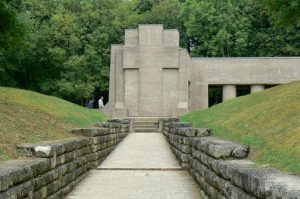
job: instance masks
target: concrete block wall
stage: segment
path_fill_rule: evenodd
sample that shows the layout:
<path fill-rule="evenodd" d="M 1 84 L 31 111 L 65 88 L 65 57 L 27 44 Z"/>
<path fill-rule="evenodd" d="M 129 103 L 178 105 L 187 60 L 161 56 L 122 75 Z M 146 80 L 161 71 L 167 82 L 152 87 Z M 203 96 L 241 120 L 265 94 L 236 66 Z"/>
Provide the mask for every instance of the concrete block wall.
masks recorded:
<path fill-rule="evenodd" d="M 34 144 L 24 144 L 18 146 L 18 150 L 23 157 L 21 160 L 12 160 L 6 161 L 0 164 L 0 199 L 37 198 L 35 199 L 49 198 L 60 199 L 67 195 L 85 176 L 89 169 L 97 167 L 114 148 L 129 132 L 130 124 L 129 120 L 111 120 L 107 123 L 101 124 L 94 128 L 83 128 L 73 129 L 71 132 L 79 136 L 79 138 Z"/>
<path fill-rule="evenodd" d="M 172 150 L 175 154 L 183 167 L 187 169 L 209 198 L 218 199 L 244 199 L 261 198 L 296 199 L 300 198 L 300 177 L 298 176 L 278 171 L 277 169 L 255 167 L 254 163 L 248 160 L 249 146 L 223 140 L 213 137 L 211 129 L 201 128 L 193 128 L 190 123 L 181 123 L 177 118 L 163 119 L 163 132 Z"/>

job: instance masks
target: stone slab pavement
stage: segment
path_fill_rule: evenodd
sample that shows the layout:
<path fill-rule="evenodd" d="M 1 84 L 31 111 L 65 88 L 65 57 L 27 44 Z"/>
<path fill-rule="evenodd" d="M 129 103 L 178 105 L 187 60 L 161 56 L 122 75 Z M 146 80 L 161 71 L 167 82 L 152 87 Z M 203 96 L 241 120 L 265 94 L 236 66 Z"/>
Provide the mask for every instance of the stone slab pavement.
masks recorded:
<path fill-rule="evenodd" d="M 97 169 L 90 171 L 87 177 L 75 187 L 75 188 L 67 197 L 67 199 L 154 199 L 201 199 L 205 198 L 203 193 L 187 171 L 181 169 L 176 158 L 170 149 L 163 135 L 159 133 L 133 133 L 128 135 L 106 159 Z"/>
<path fill-rule="evenodd" d="M 181 168 L 176 158 L 173 154 L 168 145 L 167 141 L 161 133 L 133 133 L 128 135 L 106 159 L 102 163 L 98 168 L 175 168 Z"/>

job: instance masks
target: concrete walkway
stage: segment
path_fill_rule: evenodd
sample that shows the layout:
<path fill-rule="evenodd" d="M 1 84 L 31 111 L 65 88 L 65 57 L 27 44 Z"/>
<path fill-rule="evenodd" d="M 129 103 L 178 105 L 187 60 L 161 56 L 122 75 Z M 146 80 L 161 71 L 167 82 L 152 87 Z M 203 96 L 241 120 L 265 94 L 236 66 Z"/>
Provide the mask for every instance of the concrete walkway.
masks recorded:
<path fill-rule="evenodd" d="M 159 133 L 134 133 L 128 135 L 96 170 L 92 170 L 84 180 L 69 194 L 68 199 L 152 199 L 202 199 L 203 195 L 198 186 L 188 173 L 180 168 L 179 164 L 170 149 L 163 135 Z"/>

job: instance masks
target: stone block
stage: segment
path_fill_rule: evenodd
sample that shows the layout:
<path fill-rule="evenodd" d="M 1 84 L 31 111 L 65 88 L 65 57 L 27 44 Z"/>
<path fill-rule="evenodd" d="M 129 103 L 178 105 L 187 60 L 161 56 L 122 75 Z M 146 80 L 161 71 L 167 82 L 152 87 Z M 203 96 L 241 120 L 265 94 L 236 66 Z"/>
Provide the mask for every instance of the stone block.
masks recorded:
<path fill-rule="evenodd" d="M 44 174 L 33 179 L 32 180 L 33 185 L 34 189 L 35 190 L 39 190 L 40 188 L 49 184 L 53 181 L 57 180 L 59 177 L 59 173 L 58 169 L 53 169 L 55 170 L 52 170 Z"/>
<path fill-rule="evenodd" d="M 191 138 L 189 137 L 177 135 L 169 134 L 167 134 L 168 138 L 173 141 L 178 142 L 176 143 L 187 145 L 191 145 Z"/>
<path fill-rule="evenodd" d="M 195 129 L 191 127 L 177 127 L 175 133 L 176 131 L 176 134 L 183 136 L 190 137 L 194 137 L 195 135 Z"/>
<path fill-rule="evenodd" d="M 134 46 L 129 46 L 131 47 L 125 46 L 123 49 L 123 68 L 130 69 L 136 69 L 140 68 L 141 63 L 140 65 L 139 52 L 139 48 Z"/>
<path fill-rule="evenodd" d="M 179 46 L 179 33 L 178 31 L 174 29 L 175 30 L 164 30 L 163 33 L 163 40 L 164 46 L 180 47 Z"/>
<path fill-rule="evenodd" d="M 139 25 L 138 32 L 139 30 L 139 46 L 146 47 L 162 46 L 163 42 L 163 26 L 161 25 Z"/>
<path fill-rule="evenodd" d="M 228 158 L 226 157 L 240 158 L 247 157 L 247 156 L 249 152 L 249 146 L 247 145 L 243 145 L 235 143 L 234 142 L 221 140 L 217 138 L 211 137 L 204 137 L 202 138 L 198 138 L 193 140 L 192 143 L 193 147 L 195 148 L 203 151 L 209 155 L 215 158 Z"/>
<path fill-rule="evenodd" d="M 195 133 L 196 135 L 194 136 L 201 137 L 209 136 L 213 135 L 212 130 L 213 129 L 205 128 L 195 128 Z"/>
<path fill-rule="evenodd" d="M 118 135 L 116 134 L 109 134 L 111 135 L 107 135 L 99 136 L 91 138 L 93 144 L 99 144 L 109 142 L 109 141 L 117 139 Z"/>
<path fill-rule="evenodd" d="M 70 138 L 72 139 L 47 142 L 46 142 L 35 144 L 23 144 L 18 146 L 17 148 L 20 154 L 22 155 L 29 156 L 42 157 L 47 158 L 67 152 L 71 151 L 77 148 L 79 148 L 89 143 L 89 140 L 85 138 Z"/>
<path fill-rule="evenodd" d="M 93 124 L 94 127 L 101 128 L 109 128 L 109 123 L 105 122 L 101 122 Z M 71 131 L 72 133 L 72 130 Z"/>
<path fill-rule="evenodd" d="M 138 31 L 135 29 L 125 29 L 125 46 L 138 46 L 138 39 L 139 41 Z"/>
<path fill-rule="evenodd" d="M 207 183 L 207 181 L 197 172 L 192 168 L 189 170 L 191 174 L 198 183 L 202 189 L 207 195 L 209 198 L 216 199 L 227 199 L 226 197 L 222 195 L 219 191 Z"/>
<path fill-rule="evenodd" d="M 21 184 L 19 184 L 8 189 L 0 193 L 0 198 L 6 199 L 15 199 L 29 197 L 29 198 L 32 197 L 33 193 L 33 186 L 31 182 L 32 181 L 28 181 Z"/>
<path fill-rule="evenodd" d="M 181 163 L 188 163 L 189 158 L 188 155 L 189 154 L 185 154 L 180 151 L 177 149 L 175 148 L 177 147 L 171 147 L 171 149 L 177 157 Z"/>
<path fill-rule="evenodd" d="M 33 176 L 33 172 L 30 167 L 25 164 L 21 161 L 6 161 L 0 164 L 0 191 L 3 191 L 16 184 L 18 184 L 28 180 L 32 178 Z"/>
<path fill-rule="evenodd" d="M 188 122 L 171 122 L 170 124 L 170 128 L 174 128 L 187 127 L 192 127 L 192 123 Z"/>
<path fill-rule="evenodd" d="M 48 196 L 47 187 L 48 186 L 43 186 L 43 187 L 33 193 L 33 198 L 36 199 L 43 199 L 47 197 Z"/>
<path fill-rule="evenodd" d="M 273 198 L 300 198 L 300 177 L 295 175 L 287 174 L 289 173 L 277 172 L 273 172 L 267 176 L 266 177 L 265 183 L 263 184 L 265 192 L 266 192 L 266 198 L 270 199 Z"/>
<path fill-rule="evenodd" d="M 47 186 L 47 192 L 48 196 L 50 194 L 52 194 L 56 192 L 60 189 L 61 186 L 62 188 L 62 178 L 64 178 L 70 174 L 66 174 L 66 175 L 61 177 L 58 179 L 53 181 L 49 184 Z"/>
<path fill-rule="evenodd" d="M 102 135 L 106 135 L 109 134 L 109 123 L 107 123 L 106 122 L 105 127 L 89 128 L 76 128 L 71 130 L 70 133 L 72 133 L 76 135 L 80 135 L 88 137 L 94 137 Z"/>
<path fill-rule="evenodd" d="M 50 169 L 50 164 L 49 160 L 41 159 L 29 159 L 27 160 L 13 160 L 2 162 L 0 166 L 0 191 L 3 191 L 16 184 L 19 184 L 28 180 L 43 173 L 44 173 Z"/>
<path fill-rule="evenodd" d="M 227 198 L 234 199 L 245 198 L 250 199 L 254 199 L 255 197 L 246 193 L 242 189 L 238 187 L 233 185 L 233 184 L 219 176 L 211 170 L 211 169 L 195 159 L 193 159 L 192 164 L 191 164 L 193 169 L 199 173 L 205 180 L 208 183 L 212 186 L 218 189 L 218 193 L 219 192 Z"/>

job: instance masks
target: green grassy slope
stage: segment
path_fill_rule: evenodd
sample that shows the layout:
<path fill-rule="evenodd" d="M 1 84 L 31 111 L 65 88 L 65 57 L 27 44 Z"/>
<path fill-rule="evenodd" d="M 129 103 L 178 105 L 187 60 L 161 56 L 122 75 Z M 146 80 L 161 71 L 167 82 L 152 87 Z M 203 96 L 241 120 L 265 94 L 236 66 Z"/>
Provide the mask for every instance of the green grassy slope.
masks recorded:
<path fill-rule="evenodd" d="M 191 121 L 195 127 L 208 127 L 213 129 L 216 136 L 225 139 L 231 140 L 250 145 L 252 151 L 250 157 L 255 162 L 260 165 L 277 168 L 281 170 L 288 171 L 300 175 L 300 82 L 294 82 L 269 89 L 262 92 L 240 97 L 226 102 L 205 110 L 191 113 L 181 117 L 182 121 Z"/>
<path fill-rule="evenodd" d="M 103 121 L 107 119 L 104 115 L 95 110 L 90 110 L 55 97 L 43 95 L 35 92 L 12 88 L 6 88 L 0 87 L 0 160 L 4 160 L 18 157 L 14 146 L 18 144 L 27 142 L 32 143 L 47 140 L 63 139 L 73 136 L 68 133 L 68 129 L 76 127 L 83 127 L 92 125 L 93 123 Z"/>

